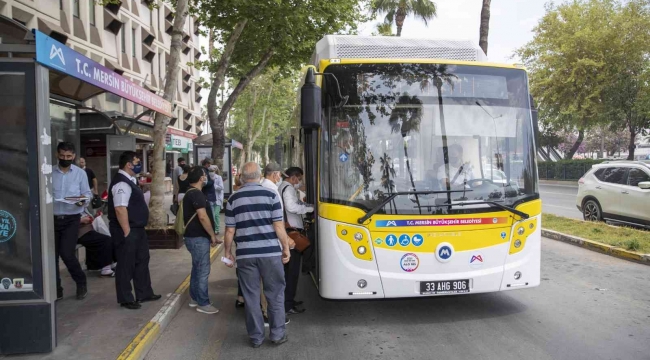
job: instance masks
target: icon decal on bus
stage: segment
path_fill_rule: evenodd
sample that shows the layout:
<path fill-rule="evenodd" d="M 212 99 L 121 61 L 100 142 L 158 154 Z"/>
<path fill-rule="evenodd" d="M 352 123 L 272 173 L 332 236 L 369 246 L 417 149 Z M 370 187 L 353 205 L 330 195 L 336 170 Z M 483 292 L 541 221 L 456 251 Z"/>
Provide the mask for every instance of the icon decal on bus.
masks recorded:
<path fill-rule="evenodd" d="M 419 264 L 419 259 L 416 254 L 412 253 L 408 253 L 404 255 L 403 255 L 400 261 L 400 265 L 402 269 L 403 270 L 407 272 L 412 272 L 416 270 L 418 268 Z"/>
<path fill-rule="evenodd" d="M 481 253 L 473 253 L 472 255 L 471 253 L 469 264 L 472 268 L 478 268 L 482 266 L 484 261 L 483 257 Z"/>
<path fill-rule="evenodd" d="M 405 247 L 409 245 L 410 243 L 410 236 L 406 234 L 402 234 L 400 237 L 399 241 L 401 246 Z"/>
<path fill-rule="evenodd" d="M 386 236 L 386 240 L 385 240 L 387 245 L 391 247 L 395 246 L 397 242 L 397 238 L 395 235 L 391 234 L 390 234 Z"/>
<path fill-rule="evenodd" d="M 450 261 L 454 251 L 452 245 L 448 243 L 440 243 L 437 247 L 436 252 L 436 256 L 437 260 L 444 263 Z"/>
<path fill-rule="evenodd" d="M 413 245 L 418 246 L 422 245 L 423 241 L 423 239 L 422 235 L 418 234 L 414 234 L 416 235 L 413 235 L 412 240 Z"/>

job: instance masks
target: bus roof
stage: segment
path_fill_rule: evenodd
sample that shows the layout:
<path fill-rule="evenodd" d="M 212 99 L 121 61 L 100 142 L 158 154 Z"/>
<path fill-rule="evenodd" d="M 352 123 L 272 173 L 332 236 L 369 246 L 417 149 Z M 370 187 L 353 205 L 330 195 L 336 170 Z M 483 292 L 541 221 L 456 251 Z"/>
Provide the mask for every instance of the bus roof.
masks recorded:
<path fill-rule="evenodd" d="M 316 66 L 324 59 L 442 59 L 465 61 L 487 62 L 487 57 L 480 47 L 469 41 L 392 37 L 372 36 L 338 35 L 327 35 L 316 44 L 316 48 L 311 60 L 311 64 Z"/>

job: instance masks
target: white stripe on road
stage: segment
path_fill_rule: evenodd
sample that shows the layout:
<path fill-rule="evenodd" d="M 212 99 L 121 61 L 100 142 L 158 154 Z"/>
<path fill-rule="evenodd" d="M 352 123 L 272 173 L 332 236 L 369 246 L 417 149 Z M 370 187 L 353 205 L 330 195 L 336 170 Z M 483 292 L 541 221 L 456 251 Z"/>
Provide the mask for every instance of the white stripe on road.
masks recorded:
<path fill-rule="evenodd" d="M 577 208 L 573 207 L 568 207 L 555 205 L 547 204 L 543 202 L 542 203 L 543 206 L 547 206 L 559 208 L 571 210 L 576 210 L 577 212 Z"/>
<path fill-rule="evenodd" d="M 540 192 L 541 195 L 549 194 L 552 195 L 559 195 L 564 196 L 571 195 L 575 195 L 577 194 L 565 193 L 549 192 L 547 192 L 543 191 L 545 192 Z"/>

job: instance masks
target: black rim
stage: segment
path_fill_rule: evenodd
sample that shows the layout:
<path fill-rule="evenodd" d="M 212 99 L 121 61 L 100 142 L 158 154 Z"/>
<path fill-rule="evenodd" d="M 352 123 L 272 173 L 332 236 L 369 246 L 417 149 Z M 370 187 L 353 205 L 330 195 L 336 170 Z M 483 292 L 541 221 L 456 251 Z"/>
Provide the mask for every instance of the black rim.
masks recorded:
<path fill-rule="evenodd" d="M 592 201 L 588 201 L 585 206 L 584 215 L 585 220 L 592 221 L 598 221 L 600 218 L 600 212 L 596 203 Z"/>

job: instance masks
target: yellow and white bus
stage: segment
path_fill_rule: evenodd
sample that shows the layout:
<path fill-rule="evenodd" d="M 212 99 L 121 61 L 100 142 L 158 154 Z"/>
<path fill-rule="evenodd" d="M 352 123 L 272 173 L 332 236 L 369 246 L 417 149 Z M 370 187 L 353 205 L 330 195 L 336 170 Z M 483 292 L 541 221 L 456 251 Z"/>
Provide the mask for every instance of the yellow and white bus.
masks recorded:
<path fill-rule="evenodd" d="M 322 297 L 330 299 L 364 299 L 414 297 L 504 291 L 538 286 L 540 280 L 541 205 L 538 188 L 535 141 L 537 121 L 528 89 L 527 72 L 520 67 L 485 62 L 485 54 L 470 42 L 384 37 L 326 36 L 317 44 L 311 65 L 305 68 L 295 133 L 288 145 L 295 163 L 304 167 L 308 202 L 317 204 L 311 228 L 315 261 L 312 274 Z"/>

